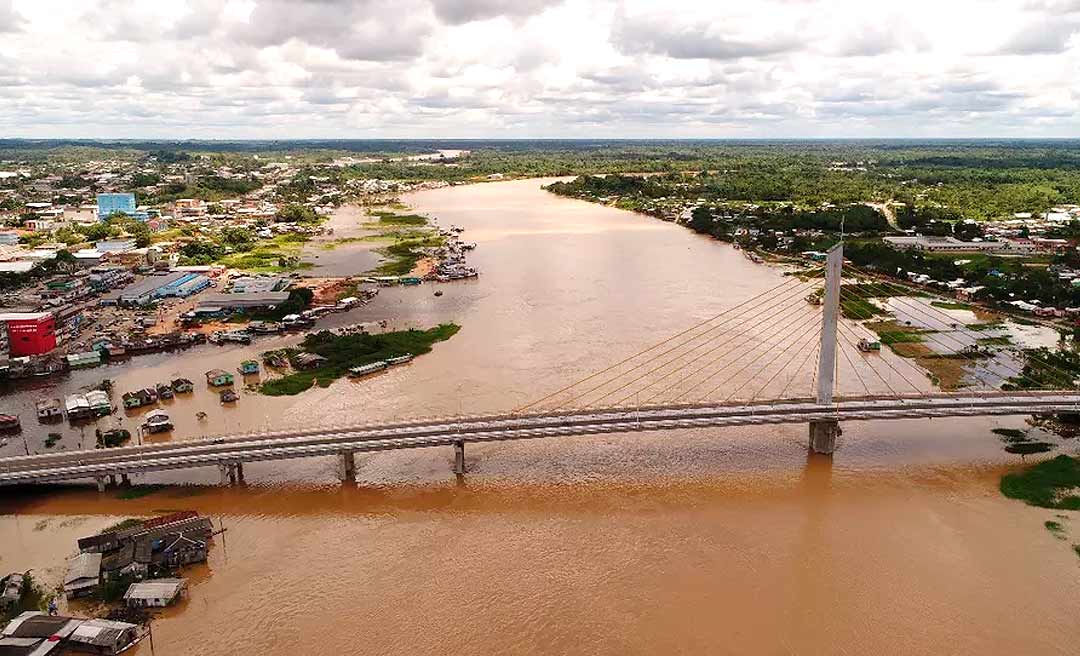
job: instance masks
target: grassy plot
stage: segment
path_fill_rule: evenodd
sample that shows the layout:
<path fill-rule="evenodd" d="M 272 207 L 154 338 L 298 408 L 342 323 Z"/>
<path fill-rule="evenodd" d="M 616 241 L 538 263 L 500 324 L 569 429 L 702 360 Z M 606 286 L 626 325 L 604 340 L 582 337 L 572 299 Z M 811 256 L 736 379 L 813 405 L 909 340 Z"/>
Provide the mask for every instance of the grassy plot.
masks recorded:
<path fill-rule="evenodd" d="M 1063 454 L 1035 465 L 1021 472 L 1007 474 L 1002 477 L 999 490 L 1007 497 L 1022 500 L 1030 505 L 1048 508 L 1067 510 L 1080 510 L 1080 460 Z"/>
<path fill-rule="evenodd" d="M 307 371 L 300 371 L 263 383 L 260 387 L 261 393 L 272 396 L 296 395 L 310 388 L 315 384 L 326 387 L 346 374 L 350 368 L 408 354 L 419 355 L 430 352 L 433 344 L 450 338 L 460 330 L 460 326 L 450 323 L 427 330 L 410 330 L 376 334 L 366 334 L 336 335 L 327 331 L 308 335 L 301 345 L 303 351 L 315 353 L 328 359 L 326 365 Z M 292 349 L 289 354 L 294 355 L 300 351 Z"/>
<path fill-rule="evenodd" d="M 365 240 L 390 241 L 389 245 L 378 248 L 376 252 L 386 260 L 372 270 L 372 274 L 390 276 L 401 276 L 409 274 L 424 255 L 427 249 L 437 248 L 445 245 L 445 238 L 428 226 L 429 221 L 426 217 L 415 214 L 400 214 L 384 211 L 371 211 L 371 215 L 378 217 L 378 221 L 364 224 L 365 228 L 373 230 L 374 234 L 361 238 Z"/>
<path fill-rule="evenodd" d="M 950 310 L 971 310 L 972 306 L 964 303 L 947 301 L 939 301 L 935 300 L 930 303 L 933 307 Z"/>
<path fill-rule="evenodd" d="M 308 238 L 297 234 L 286 234 L 261 242 L 250 250 L 241 252 L 232 253 L 221 258 L 218 262 L 226 267 L 261 273 L 271 273 L 311 267 L 300 261 L 300 252 Z"/>

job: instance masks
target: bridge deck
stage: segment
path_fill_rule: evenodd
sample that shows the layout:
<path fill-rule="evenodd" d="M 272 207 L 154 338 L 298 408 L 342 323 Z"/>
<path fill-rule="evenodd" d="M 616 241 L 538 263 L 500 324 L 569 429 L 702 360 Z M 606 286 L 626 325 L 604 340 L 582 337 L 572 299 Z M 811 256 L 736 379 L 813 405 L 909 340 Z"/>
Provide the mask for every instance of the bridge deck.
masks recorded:
<path fill-rule="evenodd" d="M 475 442 L 764 424 L 801 423 L 824 420 L 853 421 L 862 420 L 1080 412 L 1080 392 L 1010 392 L 973 394 L 946 394 L 906 397 L 847 397 L 826 405 L 805 399 L 752 403 L 603 408 L 531 414 L 436 418 L 412 421 L 227 436 L 195 440 L 0 459 L 0 484 L 66 481 L 116 475 L 267 460 L 333 455 L 342 453 L 429 447 L 465 442 Z"/>

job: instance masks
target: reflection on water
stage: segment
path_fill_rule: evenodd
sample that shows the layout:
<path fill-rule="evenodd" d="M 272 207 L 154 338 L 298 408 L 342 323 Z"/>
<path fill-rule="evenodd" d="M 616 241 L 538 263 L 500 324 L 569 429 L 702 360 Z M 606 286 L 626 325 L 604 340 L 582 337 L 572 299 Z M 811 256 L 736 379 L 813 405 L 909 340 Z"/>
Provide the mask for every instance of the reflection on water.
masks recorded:
<path fill-rule="evenodd" d="M 1023 427 L 1022 417 L 849 423 L 835 459 L 807 458 L 805 425 L 554 439 L 468 446 L 469 473 L 459 482 L 451 475 L 451 448 L 358 455 L 358 485 L 341 487 L 330 458 L 250 464 L 247 488 L 185 487 L 126 501 L 87 490 L 3 496 L 0 508 L 0 568 L 52 567 L 74 547 L 74 538 L 124 517 L 190 507 L 223 519 L 227 545 L 215 543 L 207 569 L 194 571 L 190 602 L 154 623 L 157 654 L 362 654 L 611 654 L 702 653 L 1073 654 L 1080 594 L 1075 556 L 1042 528 L 1047 512 L 1005 500 L 996 491 L 998 476 L 1017 458 L 1004 453 L 991 427 Z M 777 271 L 753 264 L 731 248 L 664 222 L 545 194 L 536 180 L 426 191 L 405 199 L 417 209 L 466 228 L 479 247 L 470 258 L 485 274 L 477 281 L 439 286 L 384 290 L 375 303 L 331 319 L 345 323 L 386 319 L 399 328 L 456 320 L 463 331 L 408 366 L 364 382 L 342 381 L 297 397 L 271 399 L 244 393 L 234 409 L 223 409 L 201 384 L 192 398 L 173 401 L 177 439 L 226 430 L 509 409 L 630 354 L 778 283 Z M 132 365 L 74 374 L 64 389 L 108 375 L 124 390 L 180 374 L 196 380 L 209 368 L 235 369 L 241 359 L 291 339 L 278 338 L 246 347 L 199 347 L 178 358 L 152 356 Z M 145 480 L 217 481 L 215 470 L 148 476 Z M 200 408 L 209 415 L 204 427 L 193 418 Z M 61 530 L 67 517 L 86 524 Z"/>

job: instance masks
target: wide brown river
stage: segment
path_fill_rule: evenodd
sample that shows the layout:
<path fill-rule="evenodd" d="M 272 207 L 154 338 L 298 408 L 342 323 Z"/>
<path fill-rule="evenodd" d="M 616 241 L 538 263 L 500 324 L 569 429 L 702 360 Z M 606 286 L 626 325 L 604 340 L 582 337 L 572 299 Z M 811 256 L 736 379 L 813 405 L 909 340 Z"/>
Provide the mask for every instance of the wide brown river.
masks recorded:
<path fill-rule="evenodd" d="M 1057 514 L 1005 499 L 997 491 L 998 476 L 1019 464 L 989 431 L 996 426 L 1023 427 L 1023 417 L 849 423 L 834 459 L 807 458 L 805 425 L 527 441 L 467 447 L 468 473 L 458 481 L 452 474 L 450 448 L 358 455 L 358 484 L 347 489 L 336 482 L 331 458 L 247 465 L 247 488 L 184 485 L 129 501 L 83 489 L 0 498 L 0 571 L 33 569 L 49 584 L 59 580 L 77 538 L 125 517 L 190 507 L 211 515 L 229 530 L 214 546 L 208 566 L 190 570 L 190 597 L 153 623 L 156 654 L 629 654 L 686 653 L 775 654 L 1075 654 L 1080 636 L 1080 565 L 1070 543 L 1080 541 L 1080 513 L 1064 513 L 1070 542 L 1057 539 L 1042 526 Z M 479 243 L 469 262 L 484 272 L 478 281 L 447 285 L 383 290 L 375 303 L 332 319 L 341 323 L 386 319 L 396 326 L 426 327 L 450 319 L 464 326 L 459 334 L 408 366 L 359 382 L 345 380 L 295 397 L 269 398 L 246 392 L 234 410 L 222 410 L 206 388 L 169 406 L 178 427 L 171 439 L 268 427 L 323 425 L 407 416 L 509 409 L 558 388 L 780 282 L 779 273 L 724 245 L 654 219 L 550 195 L 533 180 L 429 190 L 404 199 L 417 210 L 466 228 L 465 238 Z M 275 344 L 263 340 L 249 349 L 208 347 L 78 374 L 47 393 L 55 396 L 108 375 L 124 390 L 180 374 L 198 380 L 212 365 L 234 370 L 240 359 Z M 217 471 L 204 470 L 141 480 L 217 481 Z M 28 404 L 45 390 L 8 395 L 3 403 Z M 22 441 L 9 444 L 3 454 L 23 452 Z M 44 437 L 29 429 L 33 450 Z"/>

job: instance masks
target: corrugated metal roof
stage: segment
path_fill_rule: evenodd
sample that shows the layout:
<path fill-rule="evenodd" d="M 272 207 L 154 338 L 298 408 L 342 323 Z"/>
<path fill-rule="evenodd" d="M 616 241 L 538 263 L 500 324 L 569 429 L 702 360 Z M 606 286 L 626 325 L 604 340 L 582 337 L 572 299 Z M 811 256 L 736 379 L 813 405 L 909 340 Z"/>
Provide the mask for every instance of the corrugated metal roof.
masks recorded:
<path fill-rule="evenodd" d="M 64 580 L 65 585 L 81 579 L 91 578 L 96 579 L 99 577 L 102 558 L 102 554 L 98 553 L 83 553 L 73 558 L 69 561 L 68 572 Z"/>
<path fill-rule="evenodd" d="M 171 599 L 177 596 L 185 585 L 185 579 L 157 579 L 133 583 L 124 595 L 124 599 Z"/>

